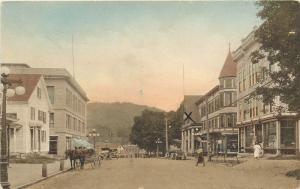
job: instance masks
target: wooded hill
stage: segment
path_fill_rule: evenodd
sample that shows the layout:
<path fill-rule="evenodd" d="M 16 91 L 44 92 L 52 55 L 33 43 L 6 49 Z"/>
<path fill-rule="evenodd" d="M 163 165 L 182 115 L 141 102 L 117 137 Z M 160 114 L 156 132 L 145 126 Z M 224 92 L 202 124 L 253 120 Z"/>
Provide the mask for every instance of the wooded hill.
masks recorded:
<path fill-rule="evenodd" d="M 134 104 L 132 103 L 118 103 L 120 102 L 109 103 L 96 102 L 87 104 L 87 124 L 89 130 L 95 128 L 100 135 L 100 137 L 97 137 L 97 141 L 105 141 L 114 143 L 118 143 L 125 144 L 129 142 L 129 136 L 134 122 L 133 121 L 134 117 L 141 115 L 142 111 L 146 109 L 154 111 L 162 111 L 157 108 Z"/>

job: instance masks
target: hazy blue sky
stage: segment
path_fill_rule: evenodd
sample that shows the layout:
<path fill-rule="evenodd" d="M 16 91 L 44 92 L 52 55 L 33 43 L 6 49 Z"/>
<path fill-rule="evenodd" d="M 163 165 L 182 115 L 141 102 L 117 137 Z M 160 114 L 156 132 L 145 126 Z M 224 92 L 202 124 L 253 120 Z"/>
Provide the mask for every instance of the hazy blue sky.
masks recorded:
<path fill-rule="evenodd" d="M 218 75 L 226 57 L 229 41 L 233 50 L 239 46 L 240 40 L 246 36 L 259 21 L 256 15 L 258 10 L 254 2 L 245 2 L 6 2 L 2 3 L 1 16 L 1 61 L 6 62 L 26 63 L 33 67 L 64 67 L 72 73 L 72 34 L 74 37 L 75 77 L 86 91 L 91 101 L 101 101 L 105 102 L 120 101 L 126 101 L 158 107 L 167 110 L 176 109 L 183 97 L 182 71 L 183 63 L 185 68 L 185 94 L 203 94 L 218 83 Z"/>

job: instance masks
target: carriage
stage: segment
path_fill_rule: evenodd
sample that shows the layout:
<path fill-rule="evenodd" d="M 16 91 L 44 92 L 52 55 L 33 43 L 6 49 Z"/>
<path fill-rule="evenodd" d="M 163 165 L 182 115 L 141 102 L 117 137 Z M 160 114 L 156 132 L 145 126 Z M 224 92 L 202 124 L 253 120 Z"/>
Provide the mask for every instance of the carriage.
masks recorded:
<path fill-rule="evenodd" d="M 72 139 L 72 144 L 70 149 L 66 150 L 65 155 L 66 153 L 66 159 L 70 158 L 71 169 L 79 169 L 79 168 L 83 169 L 85 164 L 90 164 L 92 168 L 99 167 L 101 164 L 101 156 L 97 154 L 96 153 L 92 145 L 86 141 L 79 139 L 74 139 L 76 138 Z"/>

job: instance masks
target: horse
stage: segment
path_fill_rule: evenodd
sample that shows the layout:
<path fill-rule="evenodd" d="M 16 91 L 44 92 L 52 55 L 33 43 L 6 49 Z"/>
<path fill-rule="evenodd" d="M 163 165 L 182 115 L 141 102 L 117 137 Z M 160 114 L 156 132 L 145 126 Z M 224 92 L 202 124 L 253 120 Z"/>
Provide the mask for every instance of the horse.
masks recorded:
<path fill-rule="evenodd" d="M 65 153 L 66 155 L 66 159 L 70 158 L 68 159 L 70 159 L 71 169 L 75 169 L 76 167 L 76 160 L 79 159 L 77 154 L 76 154 L 75 150 L 69 149 L 68 150 L 67 149 Z"/>

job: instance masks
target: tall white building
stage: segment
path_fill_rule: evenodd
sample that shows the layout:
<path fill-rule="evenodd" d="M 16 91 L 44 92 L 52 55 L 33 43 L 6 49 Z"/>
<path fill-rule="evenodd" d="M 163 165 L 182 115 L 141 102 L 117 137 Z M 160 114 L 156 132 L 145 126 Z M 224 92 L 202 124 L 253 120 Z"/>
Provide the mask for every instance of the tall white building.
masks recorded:
<path fill-rule="evenodd" d="M 72 139 L 75 138 L 81 140 L 86 140 L 87 133 L 86 116 L 86 107 L 88 100 L 87 96 L 85 92 L 78 83 L 65 68 L 32 68 L 25 64 L 3 64 L 3 66 L 9 67 L 12 73 L 33 74 L 41 74 L 44 78 L 48 94 L 48 98 L 52 106 L 52 110 L 49 115 L 49 126 L 50 130 L 49 143 L 49 153 L 60 156 L 64 156 L 67 149 L 71 148 L 72 144 Z"/>
<path fill-rule="evenodd" d="M 22 85 L 26 90 L 25 95 L 16 95 L 7 99 L 7 111 L 8 117 L 13 117 L 16 121 L 9 125 L 9 138 L 10 152 L 11 154 L 18 153 L 27 153 L 34 152 L 47 154 L 49 150 L 49 137 L 50 133 L 49 128 L 49 114 L 51 110 L 51 105 L 49 100 L 47 91 L 46 84 L 42 75 L 36 74 L 12 74 L 7 78 L 14 80 L 22 80 Z M 15 87 L 14 83 L 11 87 L 14 88 Z"/>
<path fill-rule="evenodd" d="M 236 80 L 236 64 L 233 59 L 231 52 L 229 51 L 219 76 L 219 85 L 214 87 L 199 99 L 196 103 L 197 104 L 200 116 L 200 121 L 202 125 L 200 132 L 200 136 L 205 140 L 207 140 L 207 133 L 209 133 L 209 141 L 211 145 L 211 149 L 213 153 L 226 152 L 237 152 L 238 144 L 238 130 L 236 126 L 236 116 L 237 112 L 236 99 L 237 95 Z M 202 146 L 207 150 L 206 142 Z"/>
<path fill-rule="evenodd" d="M 279 113 L 278 109 L 280 106 L 287 107 L 286 105 L 281 103 L 279 98 L 275 98 L 275 104 L 264 104 L 258 97 L 260 96 L 253 96 L 253 93 L 261 82 L 268 82 L 267 71 L 274 71 L 279 68 L 275 65 L 271 66 L 266 59 L 256 64 L 252 64 L 250 55 L 254 51 L 258 49 L 260 45 L 254 40 L 254 30 L 243 40 L 241 45 L 234 53 L 234 58 L 237 63 L 237 69 L 238 77 L 237 75 L 238 93 L 238 115 L 237 124 L 239 128 L 239 148 L 241 152 L 252 152 L 254 143 L 257 142 L 261 144 L 265 153 L 270 153 L 279 154 L 283 153 L 288 154 L 292 154 L 299 153 L 300 140 L 299 142 L 300 135 L 299 130 L 299 118 L 295 112 L 286 111 Z"/>

